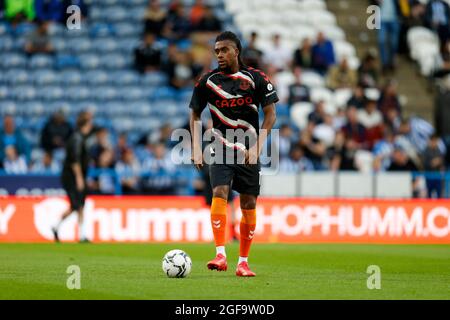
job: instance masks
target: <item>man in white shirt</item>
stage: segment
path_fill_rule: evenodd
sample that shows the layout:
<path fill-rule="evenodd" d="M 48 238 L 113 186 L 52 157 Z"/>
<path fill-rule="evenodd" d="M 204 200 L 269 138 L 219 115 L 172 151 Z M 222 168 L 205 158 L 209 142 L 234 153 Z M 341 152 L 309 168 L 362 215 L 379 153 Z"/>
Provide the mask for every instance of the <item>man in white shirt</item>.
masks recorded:
<path fill-rule="evenodd" d="M 291 50 L 282 44 L 280 34 L 275 34 L 272 39 L 272 46 L 264 50 L 264 60 L 265 64 L 274 66 L 278 71 L 282 71 L 288 68 L 290 64 L 292 55 Z"/>

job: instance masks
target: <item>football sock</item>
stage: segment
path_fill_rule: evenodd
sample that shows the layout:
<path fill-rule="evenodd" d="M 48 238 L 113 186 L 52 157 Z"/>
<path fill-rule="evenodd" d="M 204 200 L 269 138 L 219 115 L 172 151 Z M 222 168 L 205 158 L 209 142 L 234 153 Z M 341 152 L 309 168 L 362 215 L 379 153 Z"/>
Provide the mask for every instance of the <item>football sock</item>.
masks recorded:
<path fill-rule="evenodd" d="M 240 264 L 242 262 L 248 262 L 248 257 L 239 257 L 238 264 Z"/>
<path fill-rule="evenodd" d="M 217 197 L 213 197 L 212 201 L 211 210 L 211 223 L 215 241 L 216 247 L 223 247 L 225 244 L 225 236 L 227 225 L 226 226 L 227 220 L 227 200 Z"/>
<path fill-rule="evenodd" d="M 225 246 L 217 246 L 216 249 L 216 255 L 221 254 L 226 257 L 226 255 Z"/>
<path fill-rule="evenodd" d="M 251 209 L 247 210 L 242 208 L 242 216 L 240 224 L 240 257 L 244 258 L 248 257 L 256 225 L 256 209 Z"/>

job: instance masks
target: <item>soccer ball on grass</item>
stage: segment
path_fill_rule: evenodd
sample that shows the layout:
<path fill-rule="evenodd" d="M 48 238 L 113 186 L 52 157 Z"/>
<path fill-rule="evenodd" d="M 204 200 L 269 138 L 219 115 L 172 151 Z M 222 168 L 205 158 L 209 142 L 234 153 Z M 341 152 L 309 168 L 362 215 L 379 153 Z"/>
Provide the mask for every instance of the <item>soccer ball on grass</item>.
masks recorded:
<path fill-rule="evenodd" d="M 183 278 L 189 275 L 191 271 L 192 263 L 191 259 L 188 254 L 181 250 L 176 249 L 171 251 L 167 252 L 163 259 L 162 264 L 162 268 L 165 274 L 170 278 Z"/>

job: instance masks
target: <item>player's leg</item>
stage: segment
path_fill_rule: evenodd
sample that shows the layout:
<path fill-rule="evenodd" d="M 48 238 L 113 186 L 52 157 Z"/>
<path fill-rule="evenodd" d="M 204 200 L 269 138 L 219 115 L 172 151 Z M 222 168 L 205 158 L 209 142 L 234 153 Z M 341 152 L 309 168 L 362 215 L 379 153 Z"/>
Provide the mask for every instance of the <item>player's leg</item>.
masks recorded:
<path fill-rule="evenodd" d="M 236 272 L 236 275 L 247 277 L 255 276 L 255 273 L 250 270 L 248 264 L 248 257 L 256 226 L 256 203 L 260 190 L 260 164 L 256 165 L 239 165 L 236 169 L 236 175 L 233 184 L 233 189 L 240 193 L 240 203 L 242 214 L 240 225 L 240 255 Z"/>
<path fill-rule="evenodd" d="M 207 264 L 208 269 L 223 271 L 227 270 L 225 245 L 227 224 L 227 201 L 230 190 L 230 186 L 234 173 L 232 168 L 226 165 L 220 164 L 213 164 L 209 166 L 211 185 L 213 191 L 213 195 L 211 207 L 211 224 L 214 236 L 216 249 L 216 258 L 211 261 Z"/>
<path fill-rule="evenodd" d="M 79 237 L 79 241 L 83 243 L 85 243 L 89 242 L 89 241 L 86 235 L 86 227 L 84 217 L 84 209 L 85 205 L 86 191 L 82 191 L 77 193 L 77 209 L 78 217 Z"/>
<path fill-rule="evenodd" d="M 226 255 L 225 244 L 226 239 L 227 217 L 227 201 L 229 190 L 230 189 L 228 185 L 223 185 L 221 186 L 217 186 L 213 188 L 213 197 L 211 207 L 211 224 L 214 236 L 216 249 L 216 258 L 206 264 L 209 270 L 227 271 Z"/>
<path fill-rule="evenodd" d="M 239 276 L 255 276 L 255 273 L 250 270 L 248 264 L 248 258 L 256 226 L 256 206 L 257 196 L 250 194 L 240 194 L 240 203 L 242 214 L 240 225 L 240 251 L 239 256 L 238 267 L 236 273 Z"/>
<path fill-rule="evenodd" d="M 57 224 L 52 227 L 52 231 L 54 236 L 55 243 L 60 241 L 59 236 L 59 230 L 64 221 L 76 210 L 76 195 L 75 186 L 63 182 L 63 186 L 67 195 L 69 199 L 69 204 L 70 202 L 69 208 L 65 211 L 63 213 Z"/>

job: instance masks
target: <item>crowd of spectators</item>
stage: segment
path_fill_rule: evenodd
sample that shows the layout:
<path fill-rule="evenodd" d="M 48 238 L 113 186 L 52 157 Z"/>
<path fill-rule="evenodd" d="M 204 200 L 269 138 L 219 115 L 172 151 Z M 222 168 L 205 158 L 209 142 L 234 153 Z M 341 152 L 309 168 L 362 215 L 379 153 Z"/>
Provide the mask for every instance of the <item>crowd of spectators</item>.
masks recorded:
<path fill-rule="evenodd" d="M 271 46 L 259 47 L 257 29 L 244 41 L 243 60 L 247 65 L 264 70 L 284 96 L 280 94 L 281 104 L 286 104 L 290 109 L 299 107 L 300 102 L 314 103 L 314 109 L 308 116 L 307 125 L 301 129 L 292 121 L 280 124 L 280 139 L 278 146 L 281 172 L 295 174 L 305 171 L 319 170 L 400 171 L 445 171 L 450 165 L 450 150 L 434 132 L 432 126 L 420 118 L 405 118 L 397 88 L 394 78 L 381 83 L 382 76 L 395 69 L 395 53 L 402 47 L 400 39 L 394 46 L 394 37 L 400 38 L 401 31 L 395 36 L 395 27 L 388 26 L 394 9 L 399 29 L 424 21 L 438 32 L 444 42 L 449 38 L 440 26 L 447 12 L 447 6 L 440 7 L 441 0 L 433 0 L 425 6 L 414 1 L 384 0 L 382 4 L 382 26 L 379 39 L 392 44 L 385 47 L 380 45 L 379 53 L 370 51 L 362 58 L 359 68 L 355 69 L 346 58 L 338 59 L 334 51 L 333 43 L 321 32 L 313 39 L 304 39 L 294 51 L 284 46 L 282 36 L 274 33 Z M 191 166 L 190 170 L 174 165 L 170 158 L 170 151 L 174 144 L 170 140 L 171 126 L 165 124 L 161 129 L 142 137 L 137 145 L 130 145 L 126 133 L 118 133 L 105 128 L 99 128 L 90 140 L 91 168 L 98 172 L 87 182 L 92 193 L 115 194 L 119 183 L 123 193 L 172 194 L 189 187 L 191 193 L 201 189 L 200 176 Z M 188 11 L 181 1 L 173 0 L 167 8 L 162 7 L 158 0 L 150 0 L 146 11 L 141 44 L 134 50 L 135 68 L 142 73 L 162 71 L 169 75 L 170 85 L 176 88 L 187 88 L 193 85 L 196 78 L 214 65 L 210 41 L 222 28 L 222 23 L 214 14 L 212 9 L 199 0 Z M 55 173 L 59 172 L 65 142 L 73 130 L 63 113 L 57 112 L 48 121 L 41 132 L 41 148 L 43 155 L 34 159 L 28 143 L 11 116 L 5 117 L 0 135 L 0 164 L 7 173 Z M 37 9 L 41 2 L 49 5 L 52 1 L 33 1 L 6 1 L 5 17 L 14 23 L 18 19 L 39 19 L 37 33 L 31 36 L 24 49 L 30 54 L 38 51 L 51 53 L 53 49 L 45 38 L 48 21 L 61 22 L 62 16 L 46 15 Z M 344 89 L 352 91 L 352 95 L 345 105 L 330 113 L 324 100 L 312 101 L 312 89 L 302 82 L 304 72 L 314 72 L 324 77 L 327 88 L 332 91 Z M 426 191 L 431 195 L 441 195 L 441 180 L 427 180 L 424 187 L 418 179 L 415 188 L 417 195 Z M 286 72 L 292 73 L 295 80 L 283 89 L 277 79 L 278 75 Z M 397 19 L 408 7 L 409 19 Z M 110 172 L 119 173 L 118 177 Z"/>

